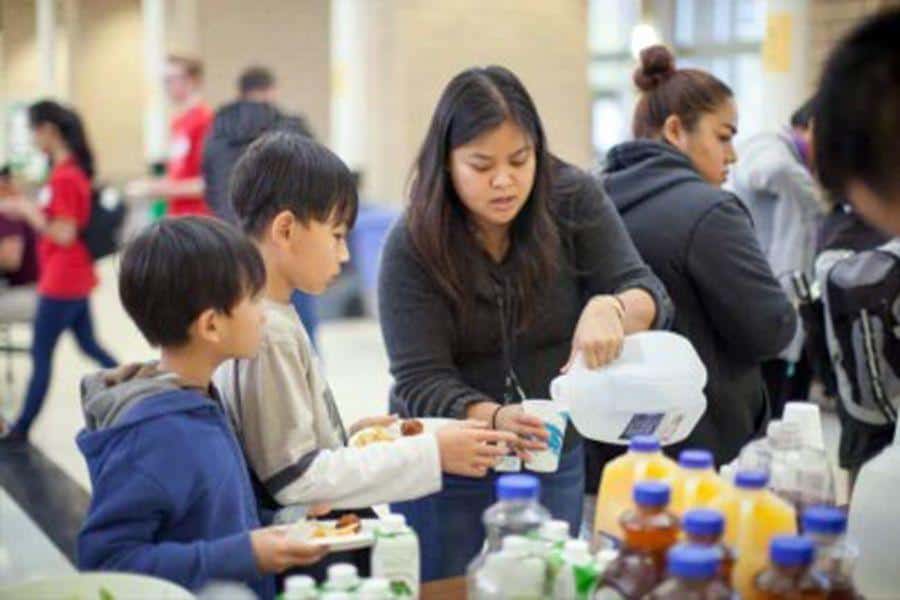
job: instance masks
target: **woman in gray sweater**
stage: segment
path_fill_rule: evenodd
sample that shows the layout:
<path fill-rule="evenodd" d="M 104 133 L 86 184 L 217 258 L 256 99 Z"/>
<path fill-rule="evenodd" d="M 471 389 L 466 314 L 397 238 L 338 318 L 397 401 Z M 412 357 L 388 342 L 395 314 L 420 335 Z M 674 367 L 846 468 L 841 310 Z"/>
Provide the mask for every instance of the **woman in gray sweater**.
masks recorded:
<path fill-rule="evenodd" d="M 541 121 L 529 94 L 514 74 L 501 67 L 467 69 L 450 82 L 439 102 L 415 166 L 408 210 L 390 235 L 383 257 L 380 284 L 380 316 L 394 382 L 392 409 L 408 416 L 474 419 L 520 435 L 520 457 L 543 447 L 547 434 L 540 421 L 522 412 L 523 398 L 549 398 L 549 384 L 580 352 L 591 369 L 617 358 L 626 334 L 669 324 L 673 312 L 664 288 L 638 255 L 615 210 L 591 176 L 549 154 Z M 398 506 L 421 536 L 425 580 L 460 575 L 484 542 L 482 512 L 493 502 L 494 472 L 480 478 L 445 477 L 442 493 Z M 584 479 L 584 453 L 579 435 L 569 426 L 558 471 L 542 476 L 542 502 L 556 518 L 567 520 L 574 535 L 580 525 Z"/>

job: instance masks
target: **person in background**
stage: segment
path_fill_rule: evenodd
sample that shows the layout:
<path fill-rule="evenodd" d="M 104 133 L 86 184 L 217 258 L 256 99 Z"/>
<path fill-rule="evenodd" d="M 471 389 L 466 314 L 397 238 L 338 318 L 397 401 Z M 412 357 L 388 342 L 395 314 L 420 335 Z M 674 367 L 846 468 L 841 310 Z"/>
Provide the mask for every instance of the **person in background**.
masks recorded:
<path fill-rule="evenodd" d="M 27 389 L 24 407 L 17 421 L 10 427 L 0 422 L 0 431 L 5 430 L 7 441 L 21 442 L 26 440 L 32 424 L 42 407 L 50 381 L 53 355 L 61 334 L 68 329 L 72 330 L 82 351 L 103 367 L 115 367 L 116 361 L 96 342 L 88 297 L 98 283 L 92 257 L 79 236 L 90 220 L 92 203 L 91 181 L 95 173 L 93 155 L 80 118 L 75 112 L 52 101 L 42 101 L 30 106 L 28 117 L 35 145 L 48 156 L 52 168 L 47 185 L 42 189 L 38 205 L 21 197 L 0 202 L 0 213 L 22 219 L 39 234 L 39 259 L 38 302 L 32 345 L 33 372 Z"/>
<path fill-rule="evenodd" d="M 199 60 L 187 56 L 169 55 L 165 75 L 166 93 L 175 114 L 170 123 L 169 155 L 165 177 L 139 180 L 127 185 L 126 194 L 131 197 L 149 198 L 166 197 L 168 201 L 167 214 L 173 216 L 211 213 L 204 197 L 205 188 L 201 170 L 203 144 L 213 120 L 213 111 L 202 99 L 203 65 Z"/>
<path fill-rule="evenodd" d="M 38 273 L 37 241 L 35 232 L 26 222 L 0 214 L 0 323 L 19 323 L 32 321 L 35 315 L 37 303 L 36 284 Z M 9 167 L 5 166 L 0 169 L 0 202 L 17 198 L 20 194 L 13 181 Z"/>
<path fill-rule="evenodd" d="M 604 175 L 606 187 L 644 259 L 665 284 L 676 306 L 673 330 L 691 341 L 707 368 L 707 412 L 682 446 L 710 449 L 718 465 L 733 460 L 746 443 L 765 430 L 770 413 L 760 364 L 782 352 L 796 333 L 798 314 L 776 279 L 757 239 L 749 212 L 737 197 L 721 188 L 736 157 L 732 142 L 738 128 L 738 115 L 732 92 L 724 83 L 704 70 L 676 69 L 674 57 L 665 46 L 653 46 L 642 51 L 640 64 L 633 76 L 641 94 L 632 119 L 635 140 L 618 145 L 610 151 Z M 597 447 L 599 465 L 622 449 Z M 678 446 L 666 450 L 677 453 Z"/>
<path fill-rule="evenodd" d="M 202 166 L 208 205 L 214 215 L 240 227 L 240 222 L 229 197 L 229 181 L 235 165 L 248 146 L 265 132 L 276 130 L 292 131 L 313 138 L 311 128 L 303 117 L 287 115 L 279 110 L 276 104 L 278 96 L 277 81 L 274 74 L 267 68 L 260 66 L 251 66 L 244 70 L 237 81 L 238 99 L 222 107 L 217 111 L 204 147 Z M 293 293 L 291 301 L 311 339 L 315 345 L 319 321 L 315 297 L 298 290 Z"/>
<path fill-rule="evenodd" d="M 815 100 L 811 99 L 793 113 L 789 124 L 780 131 L 759 133 L 743 142 L 738 149 L 739 160 L 734 163 L 728 185 L 750 210 L 759 242 L 776 277 L 789 297 L 796 299 L 792 277 L 800 273 L 812 282 L 817 232 L 825 207 L 813 175 L 812 135 L 813 131 L 811 119 Z M 794 339 L 781 355 L 762 364 L 762 373 L 767 386 L 774 418 L 780 418 L 786 401 L 807 398 L 812 374 L 810 364 L 803 352 L 804 334 L 799 327 Z"/>
<path fill-rule="evenodd" d="M 395 383 L 391 395 L 392 410 L 408 416 L 474 419 L 519 436 L 520 457 L 544 448 L 549 434 L 540 419 L 523 411 L 522 399 L 549 398 L 550 382 L 580 354 L 588 368 L 597 368 L 618 358 L 627 334 L 665 326 L 671 321 L 671 304 L 664 288 L 639 256 L 615 210 L 593 177 L 551 154 L 536 106 L 520 80 L 504 67 L 469 68 L 452 79 L 442 93 L 416 161 L 408 210 L 391 231 L 384 251 L 379 284 L 380 321 Z M 445 475 L 442 491 L 432 497 L 395 506 L 416 529 L 422 542 L 423 577 L 429 579 L 461 575 L 484 541 L 483 513 L 494 501 L 495 471 L 481 479 Z M 574 427 L 568 427 L 557 472 L 541 474 L 541 502 L 576 535 L 581 524 L 584 483 L 584 444 Z"/>
<path fill-rule="evenodd" d="M 818 175 L 824 187 L 841 196 L 846 196 L 864 219 L 895 236 L 900 234 L 900 170 L 897 165 L 900 154 L 900 34 L 900 9 L 891 9 L 871 18 L 847 35 L 833 50 L 826 62 L 820 82 L 814 119 L 816 130 L 814 145 Z"/>

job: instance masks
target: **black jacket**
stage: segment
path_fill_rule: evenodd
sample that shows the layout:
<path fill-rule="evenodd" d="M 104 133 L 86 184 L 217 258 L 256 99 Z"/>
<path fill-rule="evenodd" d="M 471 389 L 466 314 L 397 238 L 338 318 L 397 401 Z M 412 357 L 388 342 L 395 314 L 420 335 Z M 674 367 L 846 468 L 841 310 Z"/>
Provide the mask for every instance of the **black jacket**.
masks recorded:
<path fill-rule="evenodd" d="M 383 254 L 379 286 L 379 313 L 394 382 L 391 398 L 391 410 L 410 416 L 465 418 L 467 405 L 488 399 L 502 403 L 515 403 L 524 398 L 549 398 L 549 386 L 569 357 L 574 329 L 587 299 L 594 295 L 620 292 L 632 288 L 644 288 L 654 297 L 657 307 L 657 326 L 667 326 L 671 319 L 671 303 L 662 285 L 640 258 L 612 204 L 594 179 L 574 167 L 562 166 L 551 194 L 560 230 L 562 263 L 556 275 L 542 287 L 534 299 L 537 313 L 531 325 L 521 332 L 515 326 L 518 300 L 511 290 L 508 264 L 495 264 L 472 243 L 465 247 L 470 251 L 470 280 L 476 295 L 471 317 L 465 323 L 458 319 L 451 303 L 421 260 L 410 238 L 405 217 L 401 219 L 390 234 Z M 569 447 L 578 438 L 571 426 L 566 442 Z M 518 394 L 509 372 L 517 377 L 523 395 Z"/>
<path fill-rule="evenodd" d="M 763 430 L 768 418 L 768 405 L 760 370 L 761 361 L 774 357 L 793 339 L 797 325 L 796 312 L 775 278 L 757 240 L 750 215 L 736 196 L 704 182 L 687 156 L 668 144 L 645 140 L 623 143 L 610 151 L 603 182 L 643 258 L 664 283 L 675 305 L 674 331 L 689 338 L 708 369 L 707 413 L 683 446 L 711 449 L 718 464 L 732 460 L 746 442 Z"/>
<path fill-rule="evenodd" d="M 238 220 L 229 198 L 228 189 L 231 172 L 244 150 L 257 138 L 264 133 L 277 129 L 291 130 L 312 137 L 309 127 L 303 118 L 284 115 L 274 106 L 267 103 L 244 101 L 236 101 L 223 107 L 217 111 L 213 125 L 205 142 L 203 158 L 203 173 L 205 184 L 205 198 L 213 213 L 220 218 L 238 225 Z"/>

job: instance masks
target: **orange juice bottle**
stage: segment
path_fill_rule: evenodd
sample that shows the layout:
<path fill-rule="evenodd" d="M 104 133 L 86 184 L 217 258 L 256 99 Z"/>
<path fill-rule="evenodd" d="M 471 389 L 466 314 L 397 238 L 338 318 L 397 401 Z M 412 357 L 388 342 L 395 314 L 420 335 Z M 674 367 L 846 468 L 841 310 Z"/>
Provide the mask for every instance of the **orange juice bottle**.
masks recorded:
<path fill-rule="evenodd" d="M 753 578 L 768 565 L 769 548 L 773 538 L 782 535 L 792 535 L 796 533 L 796 515 L 792 506 L 767 490 L 768 476 L 764 471 L 742 471 L 737 474 L 734 488 L 715 501 L 712 507 L 724 514 L 726 523 L 725 543 L 733 549 L 737 557 L 733 573 L 733 588 L 744 598 L 753 598 Z"/>
<path fill-rule="evenodd" d="M 604 468 L 598 493 L 595 521 L 595 530 L 597 534 L 621 540 L 624 534 L 619 521 L 622 514 L 632 506 L 632 495 L 635 482 L 649 480 L 662 480 L 672 485 L 677 475 L 677 464 L 662 454 L 659 441 L 653 436 L 636 436 L 630 439 L 629 452 L 606 464 Z"/>
<path fill-rule="evenodd" d="M 679 476 L 674 482 L 672 492 L 672 502 L 669 509 L 681 519 L 688 510 L 696 508 L 707 508 L 720 496 L 725 492 L 726 488 L 725 482 L 715 473 L 713 455 L 705 450 L 684 450 L 679 456 Z"/>

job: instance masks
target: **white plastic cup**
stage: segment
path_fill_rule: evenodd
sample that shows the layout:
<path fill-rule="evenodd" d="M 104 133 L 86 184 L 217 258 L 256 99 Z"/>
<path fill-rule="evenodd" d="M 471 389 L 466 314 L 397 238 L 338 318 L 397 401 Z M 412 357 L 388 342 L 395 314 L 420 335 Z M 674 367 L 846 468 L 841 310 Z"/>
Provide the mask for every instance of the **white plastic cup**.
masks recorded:
<path fill-rule="evenodd" d="M 820 450 L 825 450 L 822 422 L 820 412 L 818 405 L 807 402 L 787 402 L 784 408 L 783 417 L 782 421 L 795 423 L 800 426 L 801 436 L 804 445 Z"/>
<path fill-rule="evenodd" d="M 568 412 L 556 402 L 548 400 L 523 400 L 522 405 L 525 413 L 540 418 L 548 432 L 547 449 L 540 451 L 531 451 L 531 459 L 524 464 L 531 471 L 543 473 L 551 473 L 557 471 L 564 441 L 568 419 Z"/>

